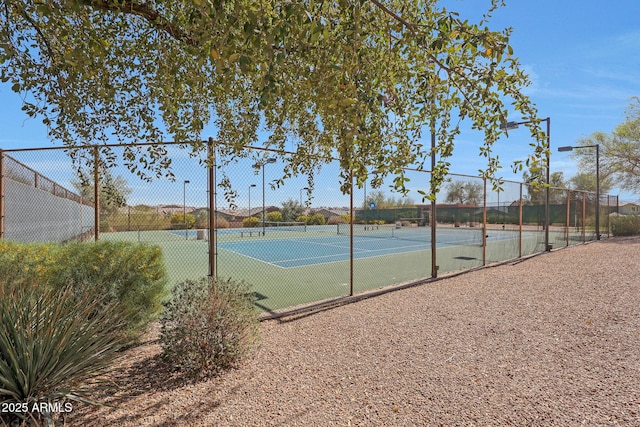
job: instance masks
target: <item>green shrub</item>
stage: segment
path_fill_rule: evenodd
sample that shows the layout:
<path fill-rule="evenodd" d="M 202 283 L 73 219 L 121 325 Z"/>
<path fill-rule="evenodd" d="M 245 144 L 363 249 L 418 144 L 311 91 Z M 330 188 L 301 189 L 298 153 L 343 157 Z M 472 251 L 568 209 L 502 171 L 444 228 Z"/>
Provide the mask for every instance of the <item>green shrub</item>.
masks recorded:
<path fill-rule="evenodd" d="M 348 220 L 346 220 L 342 217 L 344 216 L 330 216 L 327 222 L 328 225 L 332 225 L 348 223 Z"/>
<path fill-rule="evenodd" d="M 195 379 L 202 379 L 213 376 L 223 370 L 231 367 L 240 360 L 247 357 L 258 341 L 258 313 L 249 295 L 252 295 L 245 284 L 228 281 L 215 281 L 208 278 L 203 278 L 198 281 L 186 281 L 179 284 L 173 289 L 170 300 L 165 303 L 165 308 L 161 316 L 161 332 L 160 341 L 165 359 L 185 375 Z"/>
<path fill-rule="evenodd" d="M 204 229 L 208 228 L 209 222 L 209 215 L 208 211 L 204 210 L 200 210 L 195 217 L 195 228 L 200 229 Z"/>
<path fill-rule="evenodd" d="M 267 216 L 267 221 L 276 222 L 281 222 L 283 221 L 283 217 L 281 212 L 279 211 L 273 211 L 275 212 L 271 212 L 267 213 L 266 218 Z"/>
<path fill-rule="evenodd" d="M 311 215 L 309 224 L 314 225 L 324 225 L 325 223 L 325 217 L 321 214 L 318 213 L 318 214 Z"/>
<path fill-rule="evenodd" d="M 90 380 L 93 384 L 100 375 L 105 373 L 119 354 L 117 350 L 127 344 L 118 330 L 123 326 L 123 314 L 116 305 L 96 299 L 95 295 L 89 292 L 79 293 L 69 286 L 56 290 L 29 279 L 0 276 L 0 402 L 4 408 L 19 407 L 19 412 L 2 414 L 2 421 L 10 425 L 54 425 L 61 412 L 69 412 L 74 407 L 69 400 L 93 403 L 89 398 L 86 386 Z M 35 404 L 39 410 L 32 410 Z M 41 404 L 47 405 L 43 411 Z"/>
<path fill-rule="evenodd" d="M 0 242 L 0 277 L 24 278 L 58 290 L 71 285 L 74 291 L 81 295 L 86 291 L 91 292 L 105 304 L 116 303 L 127 315 L 127 323 L 122 332 L 133 338 L 143 332 L 148 323 L 156 318 L 162 308 L 162 301 L 165 295 L 166 273 L 161 250 L 156 246 L 120 242 L 100 241 L 88 243 L 77 242 L 64 245 L 50 244 L 24 244 L 8 242 Z"/>
<path fill-rule="evenodd" d="M 610 225 L 611 231 L 614 236 L 627 236 L 636 235 L 640 234 L 640 216 L 636 215 L 625 215 L 621 216 L 610 216 Z"/>
<path fill-rule="evenodd" d="M 116 302 L 127 314 L 128 321 L 126 332 L 134 336 L 141 334 L 149 323 L 156 319 L 162 309 L 162 302 L 165 296 L 166 282 L 165 265 L 160 248 L 155 246 L 122 242 L 98 241 L 100 242 L 67 244 L 59 248 L 61 263 L 56 266 L 56 272 L 48 282 L 58 289 L 68 283 L 75 284 L 77 288 L 87 288 L 100 296 L 107 296 L 109 303 Z"/>
<path fill-rule="evenodd" d="M 185 224 L 188 229 L 192 229 L 196 223 L 196 219 L 194 215 L 187 213 L 186 216 L 182 213 L 174 213 L 171 217 L 170 221 L 173 227 L 179 229 L 185 229 Z"/>
<path fill-rule="evenodd" d="M 351 221 L 351 215 L 349 214 L 345 214 L 340 216 L 344 221 L 344 223 L 350 223 Z"/>
<path fill-rule="evenodd" d="M 243 227 L 248 228 L 250 228 L 257 227 L 260 220 L 256 217 L 248 217 L 243 219 Z"/>
<path fill-rule="evenodd" d="M 56 245 L 38 243 L 24 244 L 0 240 L 0 277 L 13 278 L 17 278 L 24 277 L 29 278 L 33 277 L 44 283 L 47 281 L 49 269 L 59 260 L 55 252 Z"/>
<path fill-rule="evenodd" d="M 307 215 L 301 215 L 297 217 L 296 217 L 295 221 L 298 222 L 302 222 L 308 225 L 311 224 L 311 217 Z"/>

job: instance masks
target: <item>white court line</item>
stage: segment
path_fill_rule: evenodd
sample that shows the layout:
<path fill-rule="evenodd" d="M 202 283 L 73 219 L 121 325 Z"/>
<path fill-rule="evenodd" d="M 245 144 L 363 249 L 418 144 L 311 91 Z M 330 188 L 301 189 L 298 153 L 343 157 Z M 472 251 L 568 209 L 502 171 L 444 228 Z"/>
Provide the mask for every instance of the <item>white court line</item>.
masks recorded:
<path fill-rule="evenodd" d="M 398 253 L 387 253 L 376 255 L 365 256 L 353 259 L 364 259 L 403 254 L 429 250 L 429 247 L 425 247 L 424 242 L 416 242 L 415 244 L 383 249 L 372 249 L 354 248 L 354 252 L 360 254 L 373 253 L 385 251 L 412 248 L 417 248 L 410 250 L 404 250 Z M 228 251 L 263 263 L 281 269 L 288 269 L 312 266 L 318 264 L 327 264 L 347 261 L 349 258 L 334 261 L 322 262 L 317 262 L 309 264 L 286 267 L 241 253 L 234 250 L 222 247 L 222 248 Z M 281 263 L 286 263 L 311 260 L 319 260 L 323 258 L 328 258 L 345 255 L 349 255 L 348 251 L 347 253 L 288 259 L 275 261 Z M 298 242 L 315 245 L 331 247 L 348 250 L 349 246 L 325 243 L 296 239 Z M 443 247 L 450 248 L 468 246 L 468 244 L 456 244 L 452 245 L 446 245 Z M 288 243 L 292 239 L 275 239 L 268 242 L 275 242 Z M 229 243 L 244 243 L 242 242 L 223 242 L 220 244 Z M 510 239 L 497 239 L 500 240 L 512 240 Z M 396 241 L 402 239 L 391 239 Z"/>
<path fill-rule="evenodd" d="M 376 249 L 364 249 L 360 248 L 357 252 L 360 254 L 382 252 L 392 250 L 411 248 L 418 248 L 411 250 L 404 250 L 399 254 L 416 252 L 429 249 L 424 247 L 424 245 L 415 244 L 399 247 Z M 311 266 L 317 264 L 326 264 L 347 261 L 349 258 L 334 261 L 322 262 L 317 262 L 309 264 L 289 267 L 285 267 L 275 264 L 253 257 L 229 249 L 225 249 L 230 251 L 264 263 L 284 269 L 304 267 Z M 317 256 L 279 260 L 278 263 L 286 263 L 311 260 L 319 260 L 324 258 L 328 258 L 340 256 L 349 255 L 349 252 L 344 252 L 346 253 Z M 340 249 L 348 249 L 350 246 L 334 245 L 326 243 L 322 243 L 306 241 L 301 241 L 302 243 L 339 248 Z M 357 259 L 371 258 L 398 254 L 393 252 L 376 255 L 367 256 Z M 281 242 L 288 242 L 288 240 L 280 239 Z"/>
<path fill-rule="evenodd" d="M 220 248 L 218 249 L 222 249 L 248 258 L 269 265 L 279 268 L 283 269 L 286 268 L 261 259 L 253 257 L 243 253 L 237 252 L 237 251 L 222 247 Z"/>

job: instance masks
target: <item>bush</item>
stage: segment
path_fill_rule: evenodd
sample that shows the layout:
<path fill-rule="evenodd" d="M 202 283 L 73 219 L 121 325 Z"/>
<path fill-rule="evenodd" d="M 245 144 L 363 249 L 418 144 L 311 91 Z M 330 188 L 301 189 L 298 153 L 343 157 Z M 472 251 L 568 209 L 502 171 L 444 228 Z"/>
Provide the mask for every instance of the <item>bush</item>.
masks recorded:
<path fill-rule="evenodd" d="M 61 264 L 57 265 L 58 270 L 48 282 L 58 289 L 68 283 L 74 284 L 76 289 L 87 287 L 97 295 L 107 297 L 109 303 L 116 302 L 127 314 L 127 323 L 126 332 L 134 337 L 141 334 L 149 323 L 157 318 L 161 310 L 166 288 L 166 274 L 164 261 L 160 248 L 155 246 L 122 242 L 99 241 L 92 243 L 78 243 L 65 245 L 59 248 Z"/>
<path fill-rule="evenodd" d="M 216 220 L 216 228 L 219 229 L 225 229 L 230 227 L 230 225 L 229 221 L 222 217 L 217 217 Z M 208 227 L 204 227 L 202 228 L 206 228 Z"/>
<path fill-rule="evenodd" d="M 115 304 L 98 300 L 95 295 L 89 292 L 79 293 L 70 286 L 55 290 L 32 279 L 14 278 L 0 275 L 0 402 L 3 408 L 17 407 L 20 411 L 2 414 L 2 421 L 10 425 L 52 425 L 56 423 L 61 411 L 69 412 L 73 407 L 68 400 L 96 403 L 89 400 L 86 385 L 90 381 L 95 384 L 95 379 L 106 372 L 118 355 L 117 350 L 127 343 L 118 330 L 123 326 L 123 314 Z M 35 404 L 39 409 L 43 403 L 53 410 L 32 410 Z"/>
<path fill-rule="evenodd" d="M 110 222 L 105 220 L 101 220 L 103 221 L 100 221 L 100 232 L 109 232 L 113 231 Z"/>
<path fill-rule="evenodd" d="M 640 216 L 636 215 L 625 215 L 621 216 L 610 216 L 610 226 L 613 236 L 627 236 L 636 235 L 640 234 Z"/>
<path fill-rule="evenodd" d="M 156 246 L 120 242 L 100 241 L 89 243 L 72 243 L 64 245 L 48 244 L 23 244 L 7 242 L 0 242 L 0 277 L 24 278 L 58 291 L 72 285 L 72 289 L 80 297 L 85 292 L 90 292 L 104 304 L 116 303 L 126 314 L 127 323 L 122 332 L 132 338 L 142 333 L 148 324 L 158 316 L 165 295 L 166 273 L 161 250 Z"/>
<path fill-rule="evenodd" d="M 328 225 L 332 225 L 348 223 L 348 220 L 346 220 L 342 217 L 344 216 L 330 216 L 327 222 Z"/>
<path fill-rule="evenodd" d="M 298 222 L 304 223 L 308 225 L 310 225 L 312 220 L 312 217 L 308 215 L 301 215 L 297 217 L 296 217 L 295 221 Z"/>
<path fill-rule="evenodd" d="M 281 222 L 283 221 L 283 217 L 281 212 L 279 211 L 273 211 L 275 212 L 270 212 L 266 214 L 267 221 L 276 222 Z"/>
<path fill-rule="evenodd" d="M 174 213 L 171 217 L 170 221 L 173 227 L 179 229 L 185 229 L 185 222 L 188 229 L 192 229 L 196 223 L 196 219 L 194 215 L 188 213 L 186 216 L 182 213 Z"/>
<path fill-rule="evenodd" d="M 243 219 L 243 227 L 248 228 L 253 228 L 258 226 L 259 220 L 258 218 L 254 217 L 248 217 Z"/>
<path fill-rule="evenodd" d="M 311 215 L 309 224 L 314 225 L 324 225 L 325 223 L 325 217 L 321 214 L 318 213 L 318 214 Z"/>
<path fill-rule="evenodd" d="M 195 217 L 195 228 L 200 229 L 204 229 L 208 228 L 209 222 L 209 215 L 208 211 L 204 210 L 200 210 Z"/>
<path fill-rule="evenodd" d="M 172 292 L 171 299 L 165 303 L 165 308 L 161 317 L 161 332 L 160 341 L 165 359 L 184 374 L 193 379 L 202 379 L 213 376 L 230 367 L 247 356 L 258 342 L 258 315 L 247 286 L 231 281 L 215 281 L 208 278 L 203 278 L 198 281 L 186 281 L 176 285 Z"/>

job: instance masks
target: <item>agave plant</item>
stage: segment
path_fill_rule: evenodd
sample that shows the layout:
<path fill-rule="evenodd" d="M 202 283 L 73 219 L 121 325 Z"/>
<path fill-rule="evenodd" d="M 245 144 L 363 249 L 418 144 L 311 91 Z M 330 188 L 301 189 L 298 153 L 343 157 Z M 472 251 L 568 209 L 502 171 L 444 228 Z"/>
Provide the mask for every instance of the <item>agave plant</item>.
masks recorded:
<path fill-rule="evenodd" d="M 88 396 L 86 387 L 89 381 L 103 374 L 118 355 L 117 350 L 125 344 L 118 330 L 122 325 L 121 317 L 117 308 L 104 310 L 101 301 L 95 300 L 95 293 L 77 296 L 70 288 L 54 291 L 23 280 L 2 277 L 0 281 L 0 403 L 20 410 L 10 415 L 15 421 L 21 420 L 26 424 L 53 424 L 58 416 L 56 409 L 69 408 L 68 404 L 60 406 L 63 402 L 76 401 L 95 403 Z"/>

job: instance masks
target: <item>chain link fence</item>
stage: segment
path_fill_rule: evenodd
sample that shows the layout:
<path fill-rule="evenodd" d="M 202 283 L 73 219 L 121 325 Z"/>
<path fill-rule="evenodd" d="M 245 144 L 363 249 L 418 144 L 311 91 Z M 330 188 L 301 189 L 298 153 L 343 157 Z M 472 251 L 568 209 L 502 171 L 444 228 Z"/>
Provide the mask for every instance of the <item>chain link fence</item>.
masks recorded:
<path fill-rule="evenodd" d="M 246 146 L 245 156 L 224 164 L 215 164 L 206 152 L 199 155 L 176 143 L 163 146 L 172 162 L 166 177 L 147 180 L 120 164 L 106 162 L 122 158 L 131 147 L 119 146 L 97 149 L 87 147 L 81 150 L 89 168 L 83 170 L 72 163 L 67 149 L 0 150 L 0 235 L 3 239 L 27 242 L 42 241 L 64 242 L 75 239 L 109 239 L 154 244 L 162 248 L 171 284 L 210 275 L 250 283 L 259 306 L 266 312 L 276 312 L 304 305 L 427 280 L 442 274 L 475 268 L 596 239 L 596 216 L 601 238 L 609 237 L 609 215 L 617 211 L 618 197 L 603 195 L 598 203 L 593 193 L 549 187 L 549 220 L 545 219 L 546 188 L 506 180 L 498 191 L 480 177 L 450 174 L 435 203 L 425 202 L 419 190 L 429 189 L 430 172 L 407 170 L 410 188 L 404 197 L 385 188 L 373 188 L 367 183 L 345 195 L 340 190 L 338 161 L 326 165 L 310 180 L 305 176 L 293 176 L 283 180 L 283 154 Z"/>

